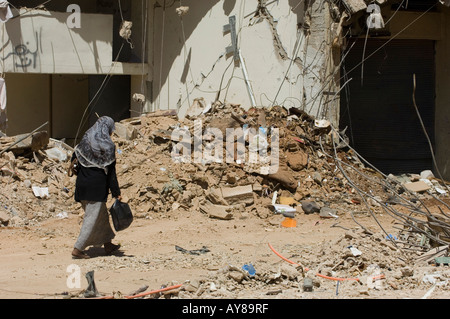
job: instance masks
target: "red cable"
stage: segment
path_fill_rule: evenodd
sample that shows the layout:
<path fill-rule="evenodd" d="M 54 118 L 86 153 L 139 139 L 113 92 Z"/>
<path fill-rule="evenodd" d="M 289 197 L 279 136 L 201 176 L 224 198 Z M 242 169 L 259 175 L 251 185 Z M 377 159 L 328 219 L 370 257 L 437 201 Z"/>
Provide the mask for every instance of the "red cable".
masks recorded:
<path fill-rule="evenodd" d="M 132 299 L 142 297 L 148 295 L 166 291 L 171 290 L 178 288 L 182 286 L 182 284 L 178 284 L 180 285 L 176 285 L 164 288 L 143 293 L 131 296 L 124 296 L 124 298 L 128 299 Z M 104 297 L 92 298 L 95 299 L 114 299 L 114 296 L 102 296 Z"/>
<path fill-rule="evenodd" d="M 273 252 L 282 259 L 294 265 L 300 266 L 304 268 L 304 271 L 308 271 L 311 270 L 307 268 L 284 257 L 275 250 L 270 243 L 268 245 Z M 326 276 L 318 273 L 315 275 L 326 279 L 338 281 L 343 281 L 350 280 L 359 281 L 359 279 L 357 278 L 341 278 Z"/>

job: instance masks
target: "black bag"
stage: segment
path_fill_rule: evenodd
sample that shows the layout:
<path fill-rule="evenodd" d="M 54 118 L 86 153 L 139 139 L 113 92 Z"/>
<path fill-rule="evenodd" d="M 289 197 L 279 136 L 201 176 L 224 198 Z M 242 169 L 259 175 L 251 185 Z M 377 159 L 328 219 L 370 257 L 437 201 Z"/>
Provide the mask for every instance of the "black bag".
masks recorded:
<path fill-rule="evenodd" d="M 124 230 L 130 226 L 133 220 L 133 216 L 130 208 L 128 204 L 120 201 L 116 199 L 116 200 L 112 206 L 109 211 L 110 212 L 114 227 L 116 231 L 120 231 Z"/>

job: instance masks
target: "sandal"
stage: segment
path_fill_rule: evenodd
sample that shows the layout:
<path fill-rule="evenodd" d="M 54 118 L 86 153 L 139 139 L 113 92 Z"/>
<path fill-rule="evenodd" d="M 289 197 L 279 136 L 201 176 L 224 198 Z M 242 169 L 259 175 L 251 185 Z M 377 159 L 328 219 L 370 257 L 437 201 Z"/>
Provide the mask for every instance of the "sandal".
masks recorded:
<path fill-rule="evenodd" d="M 112 253 L 117 251 L 121 246 L 120 244 L 116 245 L 111 243 L 106 243 L 105 245 L 104 243 L 104 248 L 107 255 L 113 254 Z"/>
<path fill-rule="evenodd" d="M 75 248 L 74 249 L 72 252 L 72 258 L 75 259 L 89 259 L 90 257 L 85 253 Z"/>

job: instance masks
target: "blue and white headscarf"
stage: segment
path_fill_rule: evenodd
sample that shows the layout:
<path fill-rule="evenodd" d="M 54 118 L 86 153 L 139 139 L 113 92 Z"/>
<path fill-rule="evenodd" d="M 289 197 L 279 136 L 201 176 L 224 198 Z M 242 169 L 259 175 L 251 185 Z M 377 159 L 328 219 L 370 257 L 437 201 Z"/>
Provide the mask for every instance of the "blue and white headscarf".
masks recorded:
<path fill-rule="evenodd" d="M 94 167 L 104 169 L 116 160 L 115 151 L 115 145 L 111 138 L 111 134 L 115 129 L 115 123 L 112 118 L 105 116 L 98 119 L 97 121 L 85 134 L 79 145 L 76 146 L 75 153 L 80 164 L 86 167 Z"/>

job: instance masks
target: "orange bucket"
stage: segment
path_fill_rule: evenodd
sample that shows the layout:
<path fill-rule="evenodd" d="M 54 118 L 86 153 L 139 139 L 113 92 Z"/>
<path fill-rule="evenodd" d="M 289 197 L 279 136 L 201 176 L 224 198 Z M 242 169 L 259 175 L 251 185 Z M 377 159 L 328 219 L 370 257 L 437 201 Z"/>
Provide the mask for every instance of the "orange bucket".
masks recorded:
<path fill-rule="evenodd" d="M 284 221 L 280 224 L 284 227 L 289 228 L 296 227 L 297 223 L 295 219 L 290 218 L 286 217 Z"/>

